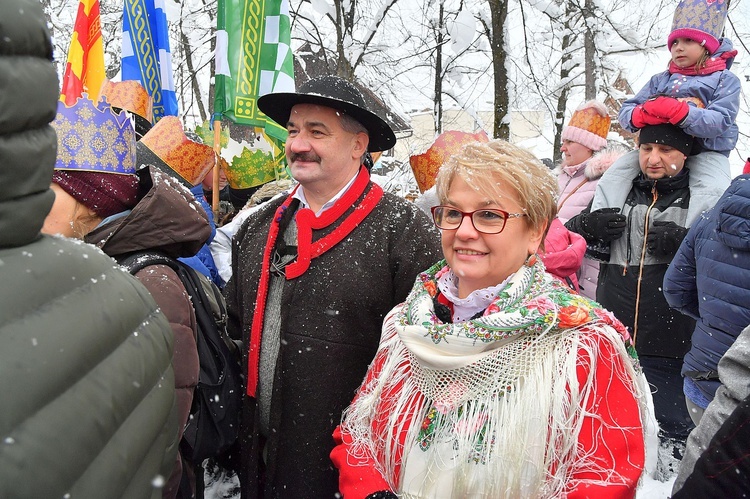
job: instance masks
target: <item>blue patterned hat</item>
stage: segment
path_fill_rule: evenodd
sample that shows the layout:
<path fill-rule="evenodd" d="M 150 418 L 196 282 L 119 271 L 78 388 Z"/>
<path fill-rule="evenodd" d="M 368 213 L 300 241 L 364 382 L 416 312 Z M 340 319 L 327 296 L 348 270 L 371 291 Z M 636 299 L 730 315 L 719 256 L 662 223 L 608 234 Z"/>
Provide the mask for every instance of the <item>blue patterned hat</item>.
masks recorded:
<path fill-rule="evenodd" d="M 126 175 L 135 174 L 136 155 L 135 142 L 135 133 L 125 112 L 115 112 L 105 101 L 93 102 L 85 94 L 71 107 L 67 107 L 62 101 L 58 103 L 58 113 L 52 124 L 57 133 L 58 149 L 55 170 L 73 170 Z"/>
<path fill-rule="evenodd" d="M 722 33 L 727 15 L 728 0 L 681 0 L 676 8 L 673 20 L 672 30 L 668 38 L 668 48 L 671 48 L 673 41 L 677 38 L 687 38 L 699 43 L 707 49 L 710 54 L 714 54 L 720 45 L 719 39 Z"/>

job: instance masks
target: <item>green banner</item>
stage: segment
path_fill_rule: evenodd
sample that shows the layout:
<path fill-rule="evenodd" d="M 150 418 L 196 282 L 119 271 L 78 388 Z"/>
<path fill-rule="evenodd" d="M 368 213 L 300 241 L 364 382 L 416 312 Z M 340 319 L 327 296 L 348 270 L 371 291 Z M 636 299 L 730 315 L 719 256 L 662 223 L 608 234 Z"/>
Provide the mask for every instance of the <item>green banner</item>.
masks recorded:
<path fill-rule="evenodd" d="M 294 80 L 288 0 L 219 0 L 218 9 L 215 92 L 215 114 L 237 123 L 265 128 L 266 134 L 284 143 L 287 136 L 286 129 L 265 116 L 257 107 L 257 99 L 264 94 L 278 92 L 294 92 Z"/>

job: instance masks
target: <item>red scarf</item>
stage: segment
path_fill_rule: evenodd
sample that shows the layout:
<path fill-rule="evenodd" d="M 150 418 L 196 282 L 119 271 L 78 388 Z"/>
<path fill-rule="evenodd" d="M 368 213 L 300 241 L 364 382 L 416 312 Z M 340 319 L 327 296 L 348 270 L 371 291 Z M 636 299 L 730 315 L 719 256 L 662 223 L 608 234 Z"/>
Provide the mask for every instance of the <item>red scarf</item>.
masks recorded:
<path fill-rule="evenodd" d="M 374 183 L 360 204 L 329 234 L 313 242 L 312 237 L 313 230 L 323 229 L 340 219 L 356 202 L 364 192 L 370 181 L 369 173 L 366 168 L 361 167 L 354 183 L 334 205 L 318 217 L 308 208 L 300 209 L 296 214 L 297 232 L 297 259 L 285 267 L 285 278 L 289 280 L 303 275 L 310 266 L 311 260 L 321 255 L 339 243 L 369 215 L 383 196 L 383 189 Z M 293 198 L 298 186 L 277 210 L 272 220 L 264 252 L 260 280 L 255 305 L 255 311 L 251 327 L 248 360 L 248 373 L 247 394 L 252 397 L 256 397 L 259 371 L 259 356 L 265 309 L 270 278 L 270 261 L 280 229 L 280 223 Z"/>
<path fill-rule="evenodd" d="M 710 57 L 707 61 L 705 67 L 698 69 L 694 66 L 687 68 L 681 68 L 674 64 L 674 62 L 670 61 L 669 68 L 670 74 L 679 74 L 687 76 L 701 76 L 724 70 L 727 68 L 727 59 L 735 57 L 739 51 L 733 50 L 722 53 L 719 57 Z"/>

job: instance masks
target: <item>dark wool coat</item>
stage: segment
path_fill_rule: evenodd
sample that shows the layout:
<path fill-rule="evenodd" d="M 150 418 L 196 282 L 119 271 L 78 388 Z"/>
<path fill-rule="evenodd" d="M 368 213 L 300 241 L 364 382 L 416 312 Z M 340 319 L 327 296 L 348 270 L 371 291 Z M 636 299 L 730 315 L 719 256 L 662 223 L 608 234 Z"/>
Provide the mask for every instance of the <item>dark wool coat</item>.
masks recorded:
<path fill-rule="evenodd" d="M 162 490 L 153 484 L 171 472 L 177 448 L 177 426 L 172 366 L 172 334 L 167 321 L 144 286 L 95 247 L 60 237 L 41 236 L 39 232 L 54 200 L 50 185 L 56 153 L 56 135 L 49 123 L 55 117 L 59 91 L 47 25 L 40 3 L 35 0 L 3 0 L 0 4 L 0 116 L 0 387 L 0 497 L 13 499 L 55 497 L 159 498 Z"/>
<path fill-rule="evenodd" d="M 332 433 L 340 421 L 342 412 L 350 403 L 377 349 L 383 319 L 387 312 L 407 296 L 417 274 L 441 258 L 439 234 L 425 214 L 413 205 L 386 192 L 373 211 L 341 242 L 311 262 L 309 269 L 299 277 L 285 282 L 281 302 L 281 343 L 271 402 L 271 435 L 267 447 L 267 466 L 264 471 L 265 491 L 260 482 L 262 445 L 258 436 L 255 399 L 245 396 L 241 433 L 242 459 L 240 473 L 243 497 L 332 498 L 338 491 L 338 476 L 329 458 L 333 445 Z M 231 334 L 242 339 L 248 346 L 263 254 L 272 217 L 285 198 L 271 201 L 248 219 L 235 236 L 232 263 L 235 272 L 226 289 Z M 339 226 L 340 220 L 326 228 L 313 231 L 313 242 Z M 246 347 L 243 356 L 243 370 L 247 372 L 248 351 Z M 349 215 L 361 201 L 361 197 L 344 215 Z"/>
<path fill-rule="evenodd" d="M 210 236 L 211 231 L 206 214 L 191 194 L 175 180 L 153 167 L 150 173 L 151 185 L 146 194 L 128 215 L 103 224 L 86 236 L 86 241 L 99 247 L 110 256 L 115 257 L 138 251 L 155 250 L 174 258 L 194 255 Z M 174 354 L 172 362 L 174 367 L 180 429 L 180 435 L 189 415 L 194 389 L 198 381 L 199 363 L 196 342 L 197 323 L 191 301 L 183 285 L 175 271 L 166 265 L 151 265 L 139 271 L 136 276 L 149 291 L 168 319 L 174 335 Z M 175 497 L 182 472 L 182 463 L 178 455 L 173 472 L 165 487 L 165 497 Z"/>
<path fill-rule="evenodd" d="M 736 178 L 714 207 L 695 223 L 687 235 L 665 275 L 664 282 L 664 294 L 670 306 L 697 320 L 696 326 L 692 336 L 691 348 L 685 357 L 683 372 L 712 372 L 716 374 L 718 362 L 740 333 L 750 322 L 750 241 L 750 176 L 744 175 Z M 696 384 L 707 399 L 711 401 L 720 382 L 707 380 L 696 380 Z"/>

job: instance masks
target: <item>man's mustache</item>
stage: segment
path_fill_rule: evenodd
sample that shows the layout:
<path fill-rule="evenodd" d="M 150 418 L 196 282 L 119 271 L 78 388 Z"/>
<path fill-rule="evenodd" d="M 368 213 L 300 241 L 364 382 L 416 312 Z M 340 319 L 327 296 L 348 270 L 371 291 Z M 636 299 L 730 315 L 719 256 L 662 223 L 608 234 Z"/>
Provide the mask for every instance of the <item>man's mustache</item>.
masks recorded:
<path fill-rule="evenodd" d="M 304 162 L 313 162 L 320 163 L 321 159 L 316 153 L 293 153 L 290 158 L 291 162 L 295 162 L 299 161 Z"/>

